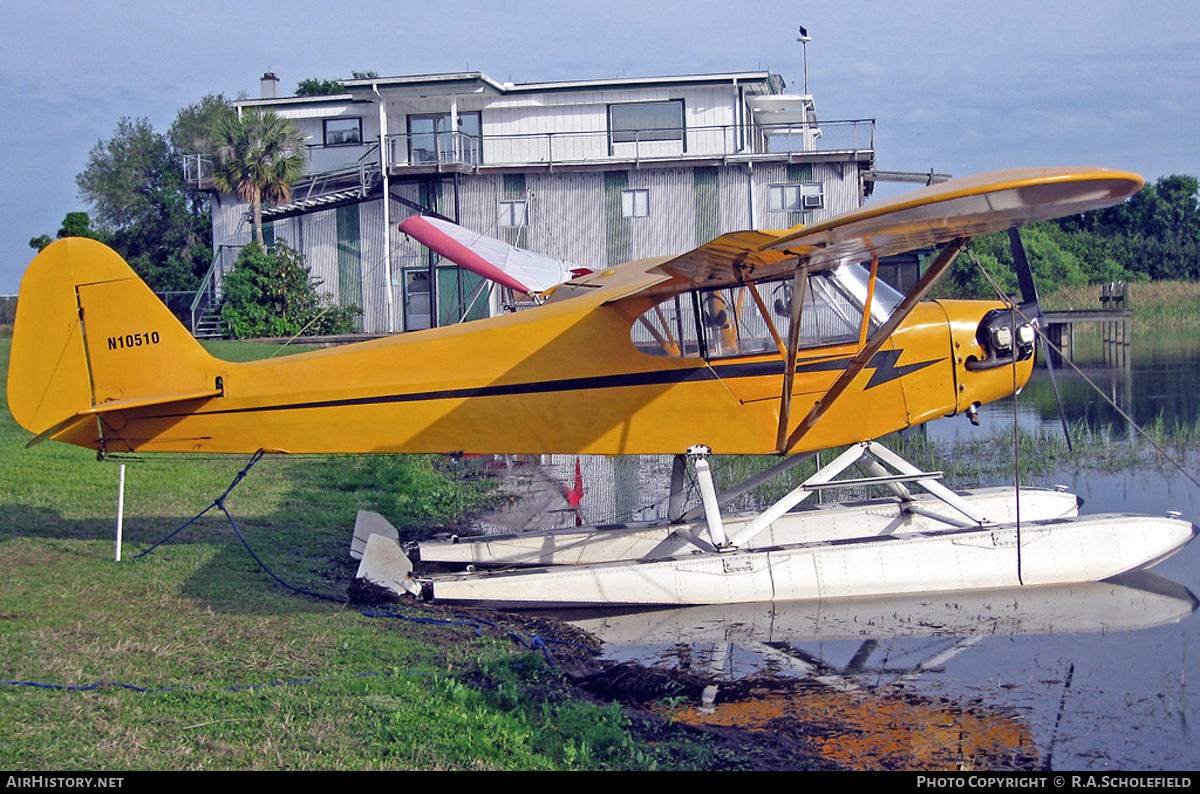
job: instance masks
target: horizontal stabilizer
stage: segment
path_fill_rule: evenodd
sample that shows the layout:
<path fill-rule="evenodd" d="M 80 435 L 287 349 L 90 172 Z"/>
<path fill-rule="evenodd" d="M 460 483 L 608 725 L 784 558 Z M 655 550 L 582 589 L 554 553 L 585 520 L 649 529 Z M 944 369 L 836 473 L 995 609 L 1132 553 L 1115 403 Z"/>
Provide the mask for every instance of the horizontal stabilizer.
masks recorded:
<path fill-rule="evenodd" d="M 101 414 L 155 405 L 163 405 L 200 399 L 206 399 L 221 396 L 221 389 L 214 389 L 186 394 L 166 395 L 110 401 L 81 412 L 40 433 L 27 443 L 26 448 L 32 447 L 61 433 L 69 430 Z"/>
<path fill-rule="evenodd" d="M 132 432 L 126 422 L 149 407 L 221 397 L 229 365 L 211 357 L 116 252 L 93 239 L 69 238 L 52 243 L 32 261 L 22 280 L 13 337 L 7 386 L 9 409 L 19 425 L 34 434 L 33 445 L 48 438 L 109 450 L 132 448 L 122 438 Z"/>
<path fill-rule="evenodd" d="M 355 578 L 364 579 L 401 595 L 410 594 L 420 596 L 420 586 L 412 577 L 413 565 L 396 541 L 382 535 L 374 534 L 369 537 Z"/>

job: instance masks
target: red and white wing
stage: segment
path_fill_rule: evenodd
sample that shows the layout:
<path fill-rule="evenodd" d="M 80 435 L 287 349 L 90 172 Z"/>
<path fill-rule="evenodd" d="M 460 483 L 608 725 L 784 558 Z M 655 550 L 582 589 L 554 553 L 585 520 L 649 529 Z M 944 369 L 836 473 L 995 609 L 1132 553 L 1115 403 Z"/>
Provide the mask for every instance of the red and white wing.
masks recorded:
<path fill-rule="evenodd" d="M 524 294 L 538 293 L 572 278 L 571 270 L 578 266 L 546 256 L 527 251 L 445 220 L 414 214 L 399 225 L 400 230 L 452 262 L 485 278 Z"/>

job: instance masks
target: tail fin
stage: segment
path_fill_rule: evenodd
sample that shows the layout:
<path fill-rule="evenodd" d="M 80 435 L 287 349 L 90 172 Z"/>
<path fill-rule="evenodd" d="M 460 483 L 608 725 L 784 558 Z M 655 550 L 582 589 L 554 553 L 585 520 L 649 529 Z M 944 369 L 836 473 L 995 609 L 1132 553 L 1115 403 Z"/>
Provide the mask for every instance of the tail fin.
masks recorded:
<path fill-rule="evenodd" d="M 70 238 L 52 243 L 34 259 L 22 279 L 13 336 L 7 387 L 9 409 L 19 425 L 43 438 L 53 438 L 99 449 L 104 443 L 104 416 L 128 407 L 215 396 L 221 390 L 215 376 L 221 368 L 117 253 L 95 240 Z"/>

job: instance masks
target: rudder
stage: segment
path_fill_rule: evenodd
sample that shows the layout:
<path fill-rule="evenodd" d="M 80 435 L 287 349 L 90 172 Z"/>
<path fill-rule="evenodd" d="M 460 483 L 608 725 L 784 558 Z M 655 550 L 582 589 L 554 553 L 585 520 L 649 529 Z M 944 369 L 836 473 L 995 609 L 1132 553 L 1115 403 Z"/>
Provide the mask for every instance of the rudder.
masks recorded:
<path fill-rule="evenodd" d="M 83 415 L 103 412 L 106 406 L 132 402 L 152 403 L 212 392 L 218 365 L 116 252 L 96 240 L 69 238 L 52 243 L 32 261 L 22 280 L 14 329 L 7 387 L 9 409 L 20 426 L 39 435 Z"/>

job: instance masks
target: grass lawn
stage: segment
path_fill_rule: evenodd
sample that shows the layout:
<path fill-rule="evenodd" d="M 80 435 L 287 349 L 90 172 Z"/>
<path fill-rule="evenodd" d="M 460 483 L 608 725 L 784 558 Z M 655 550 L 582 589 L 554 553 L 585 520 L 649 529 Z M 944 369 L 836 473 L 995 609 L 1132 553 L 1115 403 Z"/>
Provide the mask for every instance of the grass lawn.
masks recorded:
<path fill-rule="evenodd" d="M 631 737 L 629 721 L 617 707 L 588 705 L 569 696 L 541 655 L 525 651 L 503 630 L 369 617 L 342 601 L 355 566 L 347 552 L 356 509 L 376 509 L 410 532 L 446 520 L 486 499 L 487 483 L 444 470 L 441 459 L 425 457 L 264 457 L 226 501 L 251 547 L 281 579 L 334 600 L 295 594 L 275 582 L 256 564 L 217 510 L 145 557 L 132 558 L 219 497 L 246 461 L 237 457 L 150 456 L 97 462 L 93 453 L 51 441 L 26 450 L 31 435 L 14 424 L 5 404 L 0 412 L 0 566 L 0 767 L 12 770 L 255 769 L 528 769 L 641 768 L 676 765 L 668 749 L 648 751 Z M 124 561 L 113 562 L 118 469 L 127 464 Z M 254 357 L 253 348 L 225 343 L 219 355 Z M 6 373 L 11 339 L 0 339 L 0 370 Z M 407 615 L 426 616 L 414 604 Z M 711 758 L 684 766 L 715 764 Z"/>

